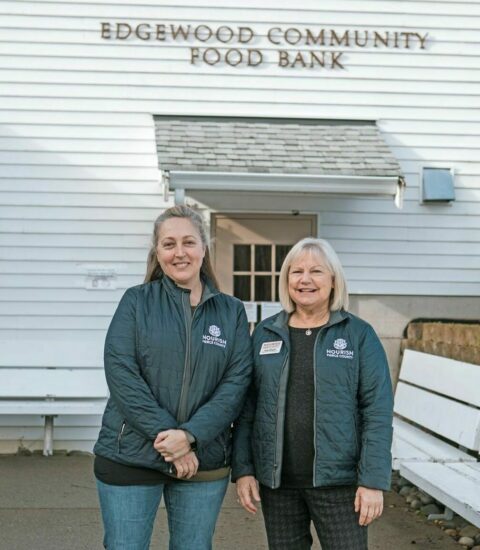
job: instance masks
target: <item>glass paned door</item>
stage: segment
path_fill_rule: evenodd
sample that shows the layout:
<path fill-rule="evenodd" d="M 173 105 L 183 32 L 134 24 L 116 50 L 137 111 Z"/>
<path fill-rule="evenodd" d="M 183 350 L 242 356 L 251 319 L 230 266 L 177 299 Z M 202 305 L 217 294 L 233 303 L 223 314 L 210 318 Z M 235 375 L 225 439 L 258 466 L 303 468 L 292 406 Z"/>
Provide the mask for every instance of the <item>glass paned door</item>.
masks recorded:
<path fill-rule="evenodd" d="M 273 301 L 278 301 L 278 276 L 285 256 L 293 245 L 257 244 L 233 244 L 233 256 L 234 260 L 233 271 L 233 295 L 244 301 L 266 302 Z"/>
<path fill-rule="evenodd" d="M 316 215 L 266 214 L 212 214 L 212 234 L 214 246 L 214 266 L 222 291 L 233 295 L 246 302 L 265 303 L 278 301 L 278 278 L 282 263 L 293 244 L 302 238 L 316 235 Z"/>

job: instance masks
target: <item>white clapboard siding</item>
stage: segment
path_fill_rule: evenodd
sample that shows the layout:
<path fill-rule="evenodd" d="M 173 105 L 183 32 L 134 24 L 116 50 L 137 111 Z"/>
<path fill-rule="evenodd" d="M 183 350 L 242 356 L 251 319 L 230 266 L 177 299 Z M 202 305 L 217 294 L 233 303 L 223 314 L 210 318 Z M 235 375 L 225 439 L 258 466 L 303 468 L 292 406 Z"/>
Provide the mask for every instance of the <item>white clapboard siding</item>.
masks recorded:
<path fill-rule="evenodd" d="M 172 200 L 165 202 L 158 167 L 152 114 L 351 119 L 376 120 L 386 140 L 400 163 L 407 182 L 403 211 L 396 210 L 391 198 L 296 195 L 294 209 L 318 215 L 318 235 L 330 239 L 346 268 L 351 293 L 357 294 L 479 296 L 480 126 L 480 4 L 453 0 L 394 2 L 366 0 L 317 1 L 267 0 L 173 2 L 146 0 L 136 4 L 126 0 L 62 0 L 46 2 L 8 0 L 1 3 L 2 37 L 0 50 L 0 337 L 14 342 L 38 338 L 48 345 L 62 337 L 104 335 L 109 319 L 126 287 L 142 282 L 153 220 Z M 99 31 L 103 20 L 210 26 L 252 26 L 259 37 L 254 45 L 264 51 L 265 63 L 259 68 L 190 65 L 189 46 L 219 46 L 216 40 L 201 44 L 172 41 L 170 34 L 165 44 L 132 39 L 121 42 L 102 40 Z M 272 26 L 335 30 L 429 33 L 425 50 L 414 41 L 410 49 L 327 47 L 342 52 L 346 70 L 278 68 L 278 48 L 291 52 L 322 49 L 269 43 L 265 35 Z M 244 212 L 291 212 L 293 196 L 261 194 L 197 192 L 191 198 L 201 204 L 207 219 L 210 210 Z M 450 205 L 422 205 L 419 201 L 421 168 L 429 165 L 453 167 L 456 174 L 456 201 Z M 73 418 L 58 423 L 56 448 L 90 448 L 98 426 L 76 424 Z M 42 439 L 41 424 L 28 418 L 0 417 L 0 451 L 2 441 Z M 92 291 L 85 288 L 90 269 L 115 269 L 115 290 Z"/>

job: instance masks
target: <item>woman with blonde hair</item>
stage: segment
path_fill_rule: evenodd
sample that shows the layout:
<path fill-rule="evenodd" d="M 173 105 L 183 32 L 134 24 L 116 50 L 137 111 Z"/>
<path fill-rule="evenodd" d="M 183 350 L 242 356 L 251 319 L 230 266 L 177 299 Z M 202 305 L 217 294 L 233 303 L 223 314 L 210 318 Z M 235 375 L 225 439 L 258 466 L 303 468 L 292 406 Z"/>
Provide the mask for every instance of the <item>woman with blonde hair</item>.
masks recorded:
<path fill-rule="evenodd" d="M 110 392 L 98 440 L 95 446 L 95 470 L 105 532 L 104 547 L 110 550 L 148 550 L 156 513 L 163 495 L 167 513 L 170 537 L 169 550 L 210 550 L 215 525 L 228 482 L 231 454 L 231 425 L 241 410 L 250 379 L 251 367 L 251 347 L 247 319 L 242 302 L 220 292 L 211 264 L 205 227 L 200 214 L 184 206 L 176 206 L 165 211 L 155 220 L 152 247 L 149 253 L 145 283 L 126 290 L 110 324 L 105 345 L 105 372 Z"/>
<path fill-rule="evenodd" d="M 312 521 L 324 550 L 367 550 L 367 525 L 380 516 L 383 508 L 383 490 L 389 489 L 391 469 L 392 392 L 387 360 L 379 339 L 369 324 L 348 312 L 348 293 L 342 266 L 333 248 L 325 240 L 309 238 L 298 242 L 286 257 L 280 272 L 279 291 L 283 311 L 261 322 L 253 332 L 254 376 L 248 400 L 234 430 L 234 462 L 232 476 L 236 482 L 239 501 L 247 511 L 255 513 L 260 498 L 270 550 L 308 550 L 312 543 L 310 527 Z"/>

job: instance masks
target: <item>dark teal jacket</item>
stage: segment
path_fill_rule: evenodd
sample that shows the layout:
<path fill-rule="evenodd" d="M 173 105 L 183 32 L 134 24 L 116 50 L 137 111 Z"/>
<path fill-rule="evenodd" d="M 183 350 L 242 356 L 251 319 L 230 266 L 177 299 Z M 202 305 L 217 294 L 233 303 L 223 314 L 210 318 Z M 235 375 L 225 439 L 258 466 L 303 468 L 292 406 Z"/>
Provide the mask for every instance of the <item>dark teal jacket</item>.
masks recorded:
<path fill-rule="evenodd" d="M 314 408 L 315 456 L 312 475 L 314 487 L 356 484 L 371 488 L 388 489 L 390 485 L 391 465 L 392 412 L 393 404 L 391 382 L 385 352 L 372 326 L 353 315 L 343 311 L 332 312 L 328 324 L 320 330 L 316 339 L 314 353 L 315 398 Z M 254 357 L 254 378 L 245 407 L 234 428 L 234 455 L 232 476 L 233 480 L 245 475 L 254 475 L 260 483 L 273 488 L 279 488 L 281 480 L 286 392 L 289 370 L 289 343 L 288 315 L 283 311 L 259 324 L 253 335 Z M 266 342 L 283 342 L 278 353 L 262 354 L 262 345 Z"/>
<path fill-rule="evenodd" d="M 202 298 L 192 317 L 188 291 L 177 286 L 165 275 L 162 279 L 128 289 L 121 300 L 108 330 L 105 346 L 105 373 L 110 392 L 98 440 L 94 448 L 96 454 L 124 464 L 141 466 L 169 472 L 170 466 L 153 447 L 153 442 L 159 432 L 172 428 L 185 429 L 196 437 L 199 470 L 211 470 L 230 464 L 231 452 L 231 424 L 240 413 L 251 378 L 252 357 L 249 330 L 244 307 L 241 301 L 218 291 L 207 283 Z"/>

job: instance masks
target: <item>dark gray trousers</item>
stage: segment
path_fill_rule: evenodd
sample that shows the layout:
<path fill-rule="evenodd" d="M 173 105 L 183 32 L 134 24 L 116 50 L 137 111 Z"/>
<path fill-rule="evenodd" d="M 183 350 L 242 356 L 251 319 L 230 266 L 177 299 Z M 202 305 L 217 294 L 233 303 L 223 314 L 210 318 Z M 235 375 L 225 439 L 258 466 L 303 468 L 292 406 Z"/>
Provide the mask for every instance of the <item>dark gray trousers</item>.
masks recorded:
<path fill-rule="evenodd" d="M 313 522 L 323 550 L 368 550 L 367 535 L 367 527 L 361 527 L 358 523 L 359 514 L 355 513 L 354 506 L 356 487 L 352 486 L 305 489 L 271 489 L 262 485 L 260 489 L 262 508 L 267 535 L 269 550 L 310 550 L 313 541 L 310 530 L 311 521 Z"/>

